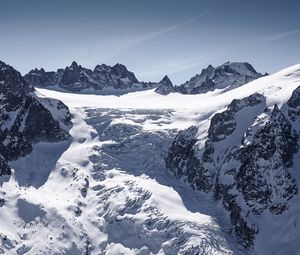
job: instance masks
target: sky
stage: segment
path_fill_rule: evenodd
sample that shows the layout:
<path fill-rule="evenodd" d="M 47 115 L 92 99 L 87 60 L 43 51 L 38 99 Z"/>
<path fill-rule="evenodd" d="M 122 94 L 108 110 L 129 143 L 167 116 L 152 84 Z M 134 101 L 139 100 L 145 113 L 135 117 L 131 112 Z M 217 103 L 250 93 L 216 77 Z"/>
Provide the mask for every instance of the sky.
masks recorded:
<path fill-rule="evenodd" d="M 228 61 L 241 61 L 251 63 L 257 71 L 272 73 L 300 62 L 300 0 L 294 0 L 150 0 L 41 0 L 0 0 L 0 60 L 12 65 L 23 74 L 34 68 L 43 68 L 50 71 L 70 65 L 73 60 L 87 68 L 93 68 L 98 64 L 104 63 L 110 65 L 122 63 L 142 81 L 159 81 L 164 75 L 168 75 L 174 83 L 178 85 L 189 79 L 210 64 L 216 66 Z"/>

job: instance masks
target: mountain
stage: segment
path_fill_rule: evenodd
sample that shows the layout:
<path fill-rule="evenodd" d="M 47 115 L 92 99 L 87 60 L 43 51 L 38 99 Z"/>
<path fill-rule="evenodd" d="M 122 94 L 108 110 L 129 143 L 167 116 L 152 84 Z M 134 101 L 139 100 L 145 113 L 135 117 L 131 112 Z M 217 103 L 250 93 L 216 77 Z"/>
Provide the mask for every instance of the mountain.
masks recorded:
<path fill-rule="evenodd" d="M 184 179 L 195 189 L 212 195 L 216 200 L 221 201 L 223 207 L 227 210 L 237 238 L 243 246 L 259 249 L 259 245 L 265 245 L 256 240 L 268 233 L 272 236 L 268 237 L 275 242 L 270 230 L 273 224 L 279 226 L 288 222 L 287 217 L 296 213 L 299 209 L 297 202 L 299 187 L 299 178 L 295 171 L 300 166 L 298 161 L 300 144 L 299 138 L 300 132 L 299 118 L 300 100 L 300 85 L 292 93 L 288 99 L 278 99 L 272 102 L 266 90 L 262 90 L 264 94 L 255 93 L 249 96 L 239 99 L 234 99 L 223 111 L 213 114 L 208 122 L 209 126 L 205 131 L 200 129 L 203 123 L 179 132 L 173 142 L 165 159 L 167 167 L 173 172 L 176 177 Z M 289 220 L 290 234 L 298 230 L 297 225 L 291 226 L 297 217 L 293 217 Z M 264 254 L 273 254 L 271 247 L 264 247 L 260 252 Z M 299 68 L 293 73 L 288 72 L 284 75 L 299 77 Z M 292 234 L 286 243 L 294 242 L 296 236 Z M 271 79 L 267 84 L 272 82 L 279 84 L 278 80 Z M 256 85 L 249 83 L 245 89 Z M 261 251 L 271 249 L 266 253 Z M 281 238 L 285 234 L 281 231 Z M 295 252 L 293 246 L 291 254 Z M 265 223 L 262 219 L 266 219 Z"/>
<path fill-rule="evenodd" d="M 128 71 L 126 67 L 121 64 L 117 64 L 112 67 L 104 64 L 98 65 L 92 70 L 83 67 L 72 61 L 72 64 L 64 69 L 59 69 L 55 72 L 46 72 L 43 68 L 32 70 L 23 77 L 29 84 L 36 87 L 52 89 L 61 89 L 72 92 L 86 92 L 96 94 L 119 95 L 142 90 L 155 89 L 156 92 L 162 95 L 167 95 L 174 92 L 185 94 L 199 94 L 218 89 L 226 91 L 245 84 L 251 81 L 263 76 L 254 69 L 249 63 L 235 62 L 228 62 L 215 68 L 210 65 L 199 74 L 195 76 L 180 86 L 174 86 L 167 75 L 159 82 L 142 82 L 138 81 L 133 72 Z"/>
<path fill-rule="evenodd" d="M 156 87 L 155 92 L 163 95 L 166 95 L 170 93 L 175 92 L 175 90 L 176 90 L 168 76 L 164 76 L 164 77 L 158 84 L 157 89 Z"/>
<path fill-rule="evenodd" d="M 227 62 L 220 66 L 214 67 L 210 65 L 205 69 L 203 69 L 201 73 L 194 76 L 188 81 L 181 85 L 176 88 L 180 93 L 187 94 L 196 94 L 205 93 L 209 91 L 213 91 L 217 89 L 224 89 L 229 90 L 238 87 L 258 78 L 264 76 L 257 72 L 249 63 L 235 62 Z"/>
<path fill-rule="evenodd" d="M 92 70 L 85 68 L 73 61 L 72 64 L 64 69 L 59 69 L 55 72 L 45 72 L 44 69 L 36 69 L 31 71 L 23 77 L 30 85 L 38 87 L 56 87 L 73 92 L 82 92 L 86 91 L 90 92 L 108 94 L 120 94 L 135 91 L 148 89 L 156 87 L 157 83 L 147 83 L 139 82 L 133 73 L 127 70 L 125 66 L 121 64 L 117 64 L 113 66 L 109 66 L 104 64 L 98 65 Z"/>
<path fill-rule="evenodd" d="M 39 69 L 35 68 L 37 69 L 32 70 L 23 77 L 27 83 L 31 85 L 31 86 L 44 87 L 49 87 L 57 85 L 64 71 L 64 69 L 58 69 L 55 73 L 54 71 L 48 72 L 46 72 L 43 68 Z"/>
<path fill-rule="evenodd" d="M 32 144 L 40 142 L 57 142 L 69 139 L 68 129 L 71 125 L 71 117 L 68 108 L 62 102 L 55 99 L 40 98 L 36 96 L 34 88 L 26 83 L 19 72 L 12 67 L 0 61 L 0 90 L 1 100 L 0 116 L 1 120 L 0 129 L 0 175 L 5 175 L 12 173 L 7 161 L 15 160 L 32 152 Z"/>
<path fill-rule="evenodd" d="M 10 101 L 10 116 L 16 116 L 13 102 L 23 105 L 13 97 L 19 93 L 25 102 L 28 97 L 47 108 L 60 129 L 56 129 L 51 120 L 47 118 L 49 129 L 63 134 L 57 136 L 45 128 L 43 107 L 33 113 L 44 132 L 35 129 L 25 134 L 31 142 L 31 150 L 22 151 L 22 156 L 12 159 L 1 153 L 0 166 L 3 172 L 9 167 L 10 175 L 0 175 L 0 253 L 7 254 L 193 254 L 243 255 L 297 254 L 300 249 L 300 195 L 299 191 L 300 175 L 298 170 L 300 165 L 300 65 L 295 65 L 274 74 L 268 75 L 231 89 L 225 88 L 216 92 L 185 95 L 177 92 L 165 97 L 152 90 L 127 93 L 119 97 L 111 95 L 95 95 L 63 92 L 29 86 L 17 72 L 0 81 L 10 92 L 0 97 Z M 64 82 L 71 81 L 81 66 L 74 64 Z M 170 81 L 166 76 L 160 83 L 163 93 L 172 87 Z M 15 125 L 18 132 L 13 140 L 22 136 L 23 125 Z M 15 119 L 2 117 L 7 127 Z M 69 109 L 70 115 L 65 107 L 57 102 L 63 102 Z M 29 134 L 36 133 L 37 141 Z M 84 77 L 73 79 L 84 81 Z"/>

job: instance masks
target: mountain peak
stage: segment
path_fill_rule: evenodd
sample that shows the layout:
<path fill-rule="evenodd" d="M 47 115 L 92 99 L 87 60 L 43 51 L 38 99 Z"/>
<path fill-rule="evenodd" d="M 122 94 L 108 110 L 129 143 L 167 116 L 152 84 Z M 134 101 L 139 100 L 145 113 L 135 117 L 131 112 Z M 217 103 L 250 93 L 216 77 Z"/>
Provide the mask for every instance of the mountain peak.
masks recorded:
<path fill-rule="evenodd" d="M 112 67 L 112 70 L 113 74 L 123 79 L 127 79 L 131 82 L 134 83 L 138 83 L 138 81 L 133 72 L 128 71 L 128 70 L 125 65 L 118 63 Z"/>
<path fill-rule="evenodd" d="M 118 63 L 117 63 L 112 67 L 115 68 L 126 69 L 127 70 L 126 66 L 122 64 Z"/>
<path fill-rule="evenodd" d="M 9 69 L 10 70 L 14 70 L 13 67 L 12 67 L 8 65 L 4 62 L 0 61 L 0 72 L 2 72 L 2 73 Z"/>
<path fill-rule="evenodd" d="M 25 93 L 28 93 L 33 90 L 32 86 L 27 84 L 20 73 L 11 66 L 1 61 L 0 62 L 0 83 L 1 81 L 0 93 L 10 93 L 14 95 L 14 96 Z"/>
<path fill-rule="evenodd" d="M 96 65 L 95 69 L 94 67 L 94 72 L 106 70 L 107 71 L 111 69 L 111 67 L 105 64 L 100 64 L 102 65 Z"/>
<path fill-rule="evenodd" d="M 257 74 L 257 72 L 252 65 L 248 62 L 231 62 L 229 61 L 218 67 L 216 68 L 228 68 L 226 69 L 230 68 L 230 69 L 235 71 L 241 74 L 251 75 L 256 74 Z"/>
<path fill-rule="evenodd" d="M 173 86 L 172 82 L 171 81 L 167 75 L 165 75 L 161 81 L 158 83 L 161 84 L 169 85 Z"/>
<path fill-rule="evenodd" d="M 171 81 L 167 75 L 165 75 L 162 80 L 158 83 L 159 85 L 155 90 L 155 92 L 163 95 L 167 95 L 172 92 L 175 92 L 175 89 Z"/>
<path fill-rule="evenodd" d="M 73 61 L 70 67 L 79 67 L 76 61 Z"/>
<path fill-rule="evenodd" d="M 186 82 L 177 88 L 182 94 L 195 94 L 204 93 L 218 89 L 225 89 L 229 90 L 243 85 L 264 75 L 259 73 L 247 62 L 229 62 L 229 61 L 219 66 L 215 67 L 209 65 L 207 68 L 202 70 L 201 73 L 196 75 Z"/>

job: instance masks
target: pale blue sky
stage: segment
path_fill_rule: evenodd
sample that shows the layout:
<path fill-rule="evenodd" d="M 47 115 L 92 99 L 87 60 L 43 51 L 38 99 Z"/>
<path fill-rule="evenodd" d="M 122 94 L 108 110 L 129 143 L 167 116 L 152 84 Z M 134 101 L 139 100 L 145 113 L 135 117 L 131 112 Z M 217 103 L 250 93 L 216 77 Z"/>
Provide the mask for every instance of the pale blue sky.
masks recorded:
<path fill-rule="evenodd" d="M 258 71 L 270 73 L 300 62 L 300 21 L 299 17 L 300 7 L 300 1 L 294 0 L 259 0 L 153 0 L 149 1 L 137 0 L 87 0 L 83 1 L 75 0 L 53 0 L 49 1 L 33 0 L 0 0 L 0 59 L 20 70 L 23 74 L 35 67 L 43 67 L 47 70 L 52 70 L 69 65 L 74 60 L 84 66 L 92 68 L 97 64 L 105 63 L 112 65 L 119 62 L 125 64 L 129 70 L 134 71 L 138 79 L 148 81 L 158 81 L 167 73 L 176 85 L 181 83 L 198 73 L 209 64 L 218 65 L 228 61 L 249 61 Z"/>

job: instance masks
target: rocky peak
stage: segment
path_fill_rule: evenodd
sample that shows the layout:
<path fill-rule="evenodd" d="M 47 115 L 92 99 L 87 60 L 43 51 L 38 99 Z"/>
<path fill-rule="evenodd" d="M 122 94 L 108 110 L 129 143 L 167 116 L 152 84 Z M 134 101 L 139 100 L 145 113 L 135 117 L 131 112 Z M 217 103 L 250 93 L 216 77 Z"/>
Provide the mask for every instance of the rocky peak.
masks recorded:
<path fill-rule="evenodd" d="M 33 70 L 24 76 L 25 80 L 30 84 L 34 86 L 43 87 L 53 86 L 55 85 L 69 91 L 76 92 L 81 91 L 85 89 L 90 89 L 101 90 L 107 87 L 113 88 L 119 90 L 124 90 L 131 89 L 135 84 L 139 84 L 139 83 L 133 72 L 128 71 L 124 65 L 118 63 L 112 67 L 104 64 L 98 65 L 92 70 L 85 68 L 73 61 L 70 66 L 68 66 L 64 69 L 59 69 L 55 72 L 47 72 L 40 70 Z M 141 88 L 148 87 L 141 83 Z"/>
<path fill-rule="evenodd" d="M 155 90 L 155 92 L 163 95 L 166 95 L 170 93 L 175 92 L 175 88 L 172 83 L 168 76 L 166 76 L 168 75 L 164 76 L 162 80 L 158 83 L 158 87 Z"/>
<path fill-rule="evenodd" d="M 46 71 L 42 68 L 39 69 L 35 68 L 36 69 L 32 70 L 24 76 L 25 81 L 32 86 L 43 87 L 45 87 L 57 85 L 59 77 L 57 74 L 61 74 L 64 72 L 61 70 L 57 70 L 57 72 L 53 72 L 53 71 L 48 72 Z"/>
<path fill-rule="evenodd" d="M 35 68 L 35 69 L 30 71 L 29 73 L 41 74 L 39 73 L 43 74 L 47 72 L 43 69 L 45 68 L 39 68 L 41 69 Z"/>
<path fill-rule="evenodd" d="M 85 74 L 83 68 L 74 61 L 73 61 L 71 65 L 68 67 L 66 67 L 63 73 L 59 82 L 59 85 L 63 87 L 63 88 L 67 88 L 71 86 L 73 89 L 77 90 L 78 88 L 78 86 L 82 88 L 85 88 L 89 86 L 89 80 L 87 76 Z"/>
<path fill-rule="evenodd" d="M 79 66 L 76 61 L 73 61 L 71 65 L 69 65 L 71 66 L 66 68 L 73 69 L 78 69 L 79 67 Z"/>
<path fill-rule="evenodd" d="M 204 93 L 218 89 L 231 89 L 245 84 L 249 82 L 262 76 L 262 74 L 258 73 L 249 63 L 237 62 L 227 62 L 222 65 L 215 67 L 210 65 L 205 69 L 202 70 L 201 73 L 191 78 L 190 80 L 178 87 L 178 89 L 181 93 L 188 94 L 195 94 Z"/>
<path fill-rule="evenodd" d="M 15 96 L 21 95 L 25 93 L 30 93 L 28 92 L 33 91 L 33 87 L 28 85 L 23 78 L 21 74 L 12 67 L 0 61 L 0 87 L 1 93 L 8 93 L 12 95 L 10 96 Z"/>
<path fill-rule="evenodd" d="M 93 72 L 96 73 L 94 72 L 109 71 L 111 70 L 111 67 L 105 64 L 100 64 L 102 65 L 96 65 L 96 67 L 95 67 Z"/>
<path fill-rule="evenodd" d="M 116 71 L 114 72 L 124 73 L 122 72 L 127 72 L 128 71 L 126 67 L 123 65 L 119 63 L 115 64 L 112 68 L 114 70 Z"/>
<path fill-rule="evenodd" d="M 260 156 L 269 161 L 277 149 L 278 155 L 284 167 L 288 167 L 292 166 L 292 161 L 294 153 L 296 153 L 298 149 L 297 143 L 298 135 L 290 122 L 287 118 L 282 112 L 276 104 L 275 104 L 272 111 L 268 118 L 268 113 L 264 113 L 264 115 L 267 120 L 261 120 L 259 118 L 255 121 L 257 126 L 260 120 L 261 122 L 261 128 L 252 137 L 251 143 L 248 138 L 248 144 L 253 143 L 255 139 L 265 145 L 262 150 Z M 246 133 L 246 139 L 248 134 Z"/>
<path fill-rule="evenodd" d="M 257 93 L 245 98 L 233 100 L 226 110 L 215 114 L 211 119 L 207 137 L 197 146 L 197 133 L 189 130 L 181 131 L 175 138 L 166 158 L 166 165 L 175 175 L 189 182 L 192 186 L 204 192 L 213 192 L 216 199 L 220 200 L 228 212 L 236 234 L 241 243 L 246 247 L 253 246 L 256 234 L 259 230 L 253 218 L 266 211 L 272 214 L 277 215 L 284 213 L 289 208 L 289 202 L 298 192 L 296 181 L 289 172 L 293 164 L 295 155 L 299 149 L 299 136 L 289 120 L 277 105 L 272 108 L 266 108 L 266 98 Z M 297 102 L 295 91 L 289 102 Z"/>
<path fill-rule="evenodd" d="M 136 83 L 138 83 L 138 81 L 133 72 L 128 71 L 126 67 L 123 65 L 118 63 L 112 67 L 112 70 L 113 74 L 120 78 L 128 78 L 131 82 Z"/>
<path fill-rule="evenodd" d="M 253 107 L 265 102 L 265 97 L 258 93 L 256 93 L 242 99 L 234 99 L 228 106 L 226 110 L 220 113 L 216 113 L 212 118 L 208 131 L 208 139 L 214 142 L 219 141 L 224 139 L 234 131 L 237 125 L 236 114 L 241 110 L 246 107 Z M 254 119 L 255 116 L 251 117 Z"/>
<path fill-rule="evenodd" d="M 10 170 L 8 166 L 8 161 L 17 159 L 31 152 L 33 143 L 43 141 L 52 142 L 56 142 L 68 139 L 68 129 L 71 125 L 70 114 L 67 107 L 60 101 L 52 99 L 38 98 L 34 93 L 34 88 L 25 81 L 19 72 L 12 67 L 0 61 L 0 89 L 1 99 L 0 116 L 1 120 L 0 127 L 0 175 L 5 174 L 9 174 Z"/>
<path fill-rule="evenodd" d="M 173 86 L 173 85 L 171 81 L 167 75 L 165 75 L 161 81 L 160 80 L 159 84 L 163 84 L 169 86 Z"/>

